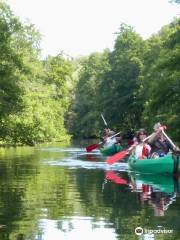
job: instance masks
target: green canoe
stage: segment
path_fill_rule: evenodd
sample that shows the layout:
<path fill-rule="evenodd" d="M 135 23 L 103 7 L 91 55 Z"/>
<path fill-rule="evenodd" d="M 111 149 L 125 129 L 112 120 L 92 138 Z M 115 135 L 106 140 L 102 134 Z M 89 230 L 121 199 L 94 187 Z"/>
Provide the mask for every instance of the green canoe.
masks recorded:
<path fill-rule="evenodd" d="M 154 190 L 166 193 L 180 192 L 180 178 L 174 178 L 173 175 L 169 174 L 168 175 L 160 174 L 143 174 L 145 173 L 139 174 L 131 173 L 130 176 L 131 182 L 136 186 L 139 184 L 137 183 L 141 183 L 145 185 L 150 185 L 153 189 Z"/>
<path fill-rule="evenodd" d="M 108 147 L 106 147 L 100 148 L 100 151 L 103 155 L 110 156 L 118 152 L 122 151 L 123 147 L 121 145 L 117 144 L 113 144 L 112 146 Z"/>
<path fill-rule="evenodd" d="M 128 160 L 128 163 L 130 170 L 137 172 L 146 173 L 176 173 L 180 172 L 180 165 L 179 156 L 174 156 L 171 154 L 169 154 L 163 157 L 152 159 L 146 159 L 140 160 L 142 159 L 137 159 L 133 156 L 130 156 Z"/>

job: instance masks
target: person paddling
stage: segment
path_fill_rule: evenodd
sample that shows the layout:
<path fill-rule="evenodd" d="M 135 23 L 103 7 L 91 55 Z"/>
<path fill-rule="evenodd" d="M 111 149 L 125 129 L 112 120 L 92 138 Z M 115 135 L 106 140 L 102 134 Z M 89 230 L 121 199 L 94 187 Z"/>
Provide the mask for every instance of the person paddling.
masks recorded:
<path fill-rule="evenodd" d="M 108 128 L 109 129 L 105 129 L 105 133 L 103 137 L 103 146 L 105 147 L 109 147 L 113 145 L 114 144 L 120 143 L 121 141 L 121 137 L 111 137 L 116 134 L 115 133 L 115 132 L 111 130 Z"/>
<path fill-rule="evenodd" d="M 164 129 L 166 129 L 167 128 L 159 123 L 159 122 L 155 124 L 153 128 L 154 130 L 154 134 L 148 139 L 148 143 L 149 143 L 151 147 L 150 156 L 152 158 L 156 158 L 165 156 L 170 150 L 174 152 L 178 152 L 180 148 L 172 146 L 168 140 L 166 138 L 163 133 Z"/>
<path fill-rule="evenodd" d="M 143 159 L 148 158 L 151 148 L 150 145 L 142 141 L 147 137 L 147 134 L 145 130 L 146 129 L 141 129 L 137 132 L 135 140 L 136 139 L 134 144 L 137 145 L 134 148 L 133 153 L 137 159 Z"/>

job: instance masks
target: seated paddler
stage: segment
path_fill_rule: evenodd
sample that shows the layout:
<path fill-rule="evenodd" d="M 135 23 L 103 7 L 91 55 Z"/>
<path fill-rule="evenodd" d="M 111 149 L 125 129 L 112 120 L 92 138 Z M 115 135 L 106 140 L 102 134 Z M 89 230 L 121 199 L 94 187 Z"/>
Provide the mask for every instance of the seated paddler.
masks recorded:
<path fill-rule="evenodd" d="M 121 136 L 113 136 L 117 134 L 112 130 L 111 131 L 108 127 L 108 129 L 105 129 L 103 139 L 103 146 L 106 148 L 111 146 L 115 144 L 117 144 L 121 142 Z"/>
<path fill-rule="evenodd" d="M 160 123 L 156 123 L 153 128 L 154 129 L 154 133 L 152 135 L 148 140 L 149 145 L 150 143 L 151 149 L 150 154 L 150 158 L 155 158 L 162 157 L 169 153 L 170 152 L 178 152 L 179 150 L 179 148 L 177 147 L 173 147 L 169 141 L 168 140 L 163 133 L 163 131 L 167 128 Z"/>
<path fill-rule="evenodd" d="M 132 154 L 136 157 L 134 158 L 140 159 L 144 159 L 148 158 L 151 150 L 151 148 L 149 144 L 143 141 L 146 137 L 147 139 L 147 133 L 145 129 L 139 129 L 141 130 L 137 131 L 135 141 L 134 139 L 134 144 L 135 146 L 133 150 L 132 149 Z"/>

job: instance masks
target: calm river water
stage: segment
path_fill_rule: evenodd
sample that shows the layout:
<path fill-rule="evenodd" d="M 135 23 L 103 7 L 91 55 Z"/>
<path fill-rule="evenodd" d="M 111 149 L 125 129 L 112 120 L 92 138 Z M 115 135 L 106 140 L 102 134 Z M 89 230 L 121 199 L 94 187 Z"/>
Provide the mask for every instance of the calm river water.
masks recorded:
<path fill-rule="evenodd" d="M 95 239 L 108 240 L 150 240 L 154 239 L 158 240 L 167 239 L 180 240 L 180 200 L 179 196 L 180 186 L 180 179 L 169 176 L 138 175 L 128 171 L 128 165 L 124 162 L 120 162 L 112 166 L 108 166 L 105 162 L 106 158 L 96 151 L 91 154 L 86 154 L 84 150 L 78 144 L 70 147 L 61 146 L 57 144 L 52 145 L 47 145 L 34 147 L 0 148 L 0 240 L 91 240 Z"/>

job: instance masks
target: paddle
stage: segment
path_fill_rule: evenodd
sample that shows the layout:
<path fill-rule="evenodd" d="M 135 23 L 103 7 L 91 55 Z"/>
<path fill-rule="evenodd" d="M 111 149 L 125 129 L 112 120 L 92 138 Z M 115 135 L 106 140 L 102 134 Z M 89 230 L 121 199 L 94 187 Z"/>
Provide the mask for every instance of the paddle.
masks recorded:
<path fill-rule="evenodd" d="M 164 131 L 163 129 L 162 132 L 163 134 L 172 146 L 174 149 L 177 148 L 177 147 L 167 135 Z"/>
<path fill-rule="evenodd" d="M 101 116 L 106 127 L 107 127 L 107 123 L 102 113 Z"/>
<path fill-rule="evenodd" d="M 133 144 L 132 146 L 127 149 L 117 153 L 112 156 L 108 158 L 106 162 L 111 165 L 112 164 L 125 158 L 133 148 L 137 145 L 139 144 Z M 145 138 L 142 142 L 144 142 L 150 138 L 154 133 L 152 133 L 152 134 Z"/>
<path fill-rule="evenodd" d="M 117 184 L 124 185 L 128 185 L 128 184 L 127 180 L 126 180 L 115 174 L 115 172 L 110 170 L 111 171 L 107 171 L 106 174 L 106 179 L 109 180 L 110 180 Z"/>
<path fill-rule="evenodd" d="M 95 149 L 104 142 L 102 142 L 102 141 L 96 144 L 93 144 L 86 147 L 86 151 L 89 152 L 90 152 Z M 110 139 L 118 135 L 119 134 L 121 133 L 119 132 L 110 137 Z"/>
<path fill-rule="evenodd" d="M 108 158 L 106 162 L 111 165 L 112 164 L 113 164 L 118 161 L 124 159 L 126 155 L 128 155 L 130 150 L 131 150 L 137 145 L 133 144 L 130 148 L 127 149 L 117 153 L 112 156 Z"/>
<path fill-rule="evenodd" d="M 95 149 L 104 142 L 100 142 L 97 144 L 93 144 L 89 146 L 86 147 L 86 151 L 89 152 L 90 152 Z M 101 117 L 106 127 L 107 127 L 107 123 L 102 113 L 101 112 Z"/>
<path fill-rule="evenodd" d="M 98 142 L 100 143 L 89 145 L 91 146 L 87 146 L 86 149 L 87 152 L 90 152 L 95 149 L 101 144 L 102 144 L 102 142 Z"/>

